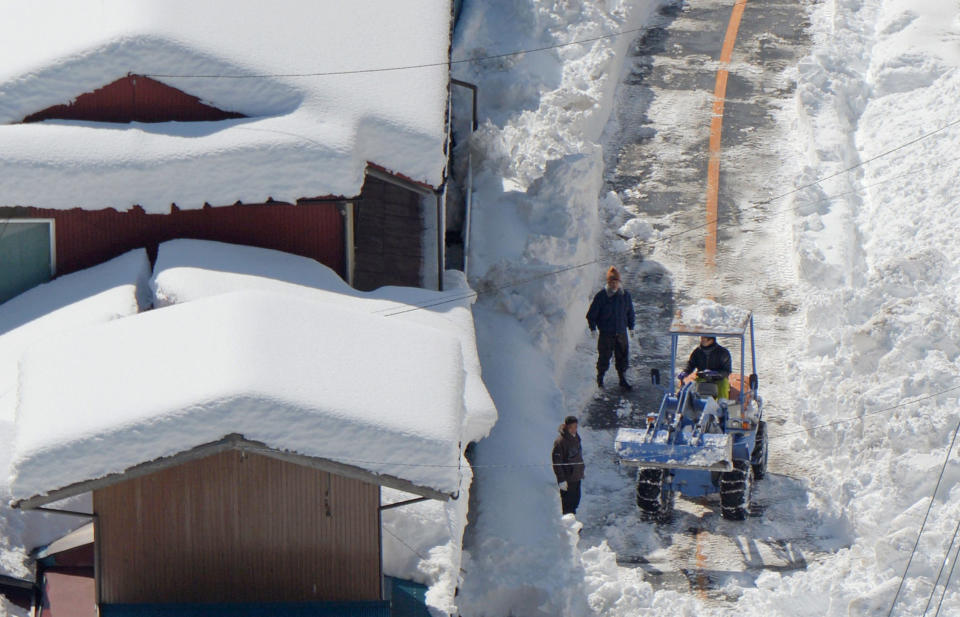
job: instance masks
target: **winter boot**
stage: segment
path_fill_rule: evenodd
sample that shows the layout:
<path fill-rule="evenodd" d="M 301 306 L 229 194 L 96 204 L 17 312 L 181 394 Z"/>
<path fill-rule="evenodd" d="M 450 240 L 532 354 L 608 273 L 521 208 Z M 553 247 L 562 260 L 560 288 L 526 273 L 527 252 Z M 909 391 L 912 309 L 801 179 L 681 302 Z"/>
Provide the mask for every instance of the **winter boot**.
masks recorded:
<path fill-rule="evenodd" d="M 626 391 L 632 390 L 632 386 L 627 382 L 625 377 L 623 373 L 619 373 L 619 384 L 620 388 Z"/>
<path fill-rule="evenodd" d="M 596 381 L 598 388 L 603 388 L 603 380 L 604 376 L 602 373 L 598 373 L 597 376 Z"/>

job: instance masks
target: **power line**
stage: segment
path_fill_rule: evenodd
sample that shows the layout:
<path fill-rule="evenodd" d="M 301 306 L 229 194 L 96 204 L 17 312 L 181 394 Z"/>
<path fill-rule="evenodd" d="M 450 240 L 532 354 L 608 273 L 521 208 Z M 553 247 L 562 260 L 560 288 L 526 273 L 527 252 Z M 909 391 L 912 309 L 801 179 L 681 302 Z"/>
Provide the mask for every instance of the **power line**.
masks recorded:
<path fill-rule="evenodd" d="M 953 550 L 955 544 L 960 533 L 960 519 L 959 517 L 950 543 L 945 552 L 944 556 L 933 585 L 926 605 L 921 615 L 925 617 L 931 604 L 945 567 Z M 950 574 L 944 584 L 944 596 L 949 582 Z M 942 604 L 943 596 L 941 596 L 940 604 Z M 953 569 L 951 566 L 951 575 Z M 939 613 L 939 606 L 937 611 Z"/>
<path fill-rule="evenodd" d="M 347 464 L 377 466 L 393 466 L 409 468 L 442 469 L 459 469 L 460 465 L 427 463 L 414 463 L 399 461 L 378 461 L 358 459 L 338 459 L 338 461 Z M 877 410 L 852 418 L 824 424 L 797 432 L 803 432 L 819 428 L 847 423 L 861 419 L 865 416 L 879 414 L 936 397 L 960 389 L 959 385 L 929 395 Z M 508 462 L 493 464 L 471 464 L 470 469 L 474 471 L 480 470 L 536 468 L 551 468 L 555 465 L 551 462 L 540 462 L 522 463 Z M 769 436 L 770 441 L 791 435 L 796 433 L 788 433 Z"/>
<path fill-rule="evenodd" d="M 938 617 L 944 601 L 946 592 L 953 575 L 958 560 L 960 560 L 960 550 L 959 548 L 957 554 L 955 554 L 953 563 L 952 564 L 946 580 L 944 584 L 944 587 L 939 600 L 937 609 L 934 617 Z"/>
<path fill-rule="evenodd" d="M 378 310 L 373 313 L 385 313 L 387 317 L 398 315 L 469 299 L 523 285 L 574 270 L 621 258 L 649 247 L 651 245 L 641 245 L 610 253 L 596 259 L 551 270 L 541 274 L 495 286 L 491 286 L 454 296 L 430 301 L 425 303 L 409 305 L 401 310 L 393 307 Z M 740 211 L 745 212 L 774 202 L 868 164 L 890 154 L 923 140 L 960 123 L 959 119 L 921 136 L 845 169 L 813 181 L 771 198 L 756 202 Z M 867 189 L 901 178 L 919 174 L 924 169 L 919 169 L 888 177 L 877 182 L 837 194 L 827 196 L 811 203 L 816 204 L 826 203 L 844 195 L 855 194 Z M 656 242 L 664 242 L 708 227 L 714 224 L 715 220 L 707 220 L 702 223 L 691 225 L 677 232 L 660 237 Z M 769 218 L 794 210 L 794 205 L 767 212 Z M 719 229 L 734 228 L 738 224 L 732 222 L 718 225 Z M 946 162 L 960 160 L 959 156 Z"/>
<path fill-rule="evenodd" d="M 952 391 L 960 390 L 960 385 L 959 385 L 935 393 L 895 405 L 865 413 L 859 415 L 854 417 L 835 421 L 785 433 L 779 433 L 769 438 L 772 440 L 787 437 L 793 435 L 810 432 L 819 429 L 857 421 L 869 416 L 887 412 L 941 396 Z"/>
<path fill-rule="evenodd" d="M 915 555 L 926 524 L 936 496 L 938 492 L 958 434 L 960 431 L 960 423 L 959 421 L 949 446 L 935 486 L 914 545 L 889 610 L 887 617 L 891 617 L 896 604 L 899 597 L 912 561 Z"/>
<path fill-rule="evenodd" d="M 436 62 L 386 67 L 295 73 L 230 74 L 170 74 L 148 73 L 143 76 L 154 78 L 194 78 L 217 79 L 250 79 L 304 77 L 313 77 L 388 72 L 455 65 L 479 62 L 510 57 L 562 48 L 636 33 L 647 30 L 647 25 L 618 31 L 568 42 L 502 53 Z"/>

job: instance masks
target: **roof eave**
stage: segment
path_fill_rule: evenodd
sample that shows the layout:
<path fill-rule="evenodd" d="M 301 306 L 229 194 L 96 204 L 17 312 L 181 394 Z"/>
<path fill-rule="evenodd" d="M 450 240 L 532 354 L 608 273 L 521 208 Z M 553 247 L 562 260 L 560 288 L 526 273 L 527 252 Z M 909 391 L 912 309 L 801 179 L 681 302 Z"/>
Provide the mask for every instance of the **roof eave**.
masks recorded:
<path fill-rule="evenodd" d="M 377 474 L 362 468 L 319 457 L 306 456 L 295 452 L 278 450 L 260 442 L 249 440 L 238 434 L 229 434 L 220 440 L 212 442 L 169 456 L 138 464 L 121 472 L 94 479 L 86 480 L 27 498 L 11 502 L 11 507 L 27 510 L 36 508 L 71 497 L 117 484 L 124 481 L 144 476 L 191 461 L 201 459 L 219 453 L 232 450 L 262 455 L 298 465 L 331 473 L 368 483 L 389 487 L 428 498 L 444 501 L 457 498 L 456 494 L 446 493 L 430 487 L 421 486 L 407 480 L 387 474 Z"/>

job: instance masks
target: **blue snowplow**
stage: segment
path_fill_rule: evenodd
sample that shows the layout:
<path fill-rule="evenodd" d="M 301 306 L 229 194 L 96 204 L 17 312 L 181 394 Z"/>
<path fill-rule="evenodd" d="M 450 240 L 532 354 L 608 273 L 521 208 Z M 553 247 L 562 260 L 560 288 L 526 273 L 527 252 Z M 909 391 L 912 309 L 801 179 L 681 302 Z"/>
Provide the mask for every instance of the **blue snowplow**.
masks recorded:
<path fill-rule="evenodd" d="M 622 428 L 617 431 L 615 447 L 621 466 L 637 467 L 636 502 L 642 514 L 651 519 L 661 521 L 671 517 L 675 494 L 691 497 L 720 496 L 721 514 L 725 519 L 742 520 L 749 515 L 754 482 L 764 477 L 767 465 L 768 447 L 762 400 L 758 392 L 753 317 L 750 312 L 705 301 L 678 312 L 670 328 L 672 344 L 670 375 L 676 375 L 680 340 L 709 336 L 729 348 L 734 359 L 739 350 L 739 373 L 735 360 L 733 372 L 726 378 L 712 371 L 700 371 L 681 380 L 672 380 L 671 388 L 661 386 L 659 370 L 651 369 L 652 382 L 665 392 L 658 411 L 648 413 L 646 428 Z M 744 375 L 749 350 L 750 374 Z M 691 340 L 691 350 L 699 341 Z"/>

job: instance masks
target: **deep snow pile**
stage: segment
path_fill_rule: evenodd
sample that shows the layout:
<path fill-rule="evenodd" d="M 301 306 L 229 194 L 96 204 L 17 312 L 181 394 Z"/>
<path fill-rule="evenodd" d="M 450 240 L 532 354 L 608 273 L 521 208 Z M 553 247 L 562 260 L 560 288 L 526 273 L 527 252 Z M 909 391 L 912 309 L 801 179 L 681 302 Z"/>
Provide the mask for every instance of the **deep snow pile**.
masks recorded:
<path fill-rule="evenodd" d="M 565 409 L 558 381 L 586 328 L 584 319 L 590 295 L 601 282 L 602 264 L 551 274 L 566 267 L 595 261 L 603 230 L 599 202 L 604 164 L 599 139 L 608 119 L 626 51 L 634 33 L 574 45 L 455 67 L 455 77 L 479 84 L 481 127 L 471 140 L 475 178 L 474 209 L 469 272 L 471 285 L 482 294 L 475 311 L 484 379 L 501 415 L 490 437 L 477 445 L 475 461 L 475 508 L 465 547 L 469 553 L 458 603 L 462 615 L 583 615 L 613 607 L 629 612 L 648 605 L 652 593 L 636 573 L 617 569 L 612 553 L 597 548 L 583 558 L 576 547 L 578 522 L 560 517 L 559 496 L 549 462 L 550 448 Z M 555 45 L 637 28 L 658 3 L 651 0 L 613 0 L 602 3 L 573 3 L 560 0 L 483 1 L 465 1 L 455 34 L 454 59 Z M 624 231 L 637 235 L 649 231 L 641 224 Z"/>
<path fill-rule="evenodd" d="M 797 123 L 798 146 L 808 166 L 798 186 L 862 163 L 860 168 L 800 192 L 794 200 L 797 265 L 805 290 L 805 336 L 795 351 L 796 413 L 772 442 L 808 473 L 812 504 L 845 520 L 848 548 L 789 577 L 769 572 L 757 582 L 764 591 L 748 592 L 740 603 L 769 615 L 886 615 L 893 601 L 960 416 L 960 344 L 956 341 L 960 326 L 960 248 L 956 242 L 957 178 L 960 174 L 960 126 L 955 125 L 905 147 L 899 147 L 958 120 L 960 93 L 960 51 L 956 47 L 960 18 L 956 4 L 932 0 L 841 0 L 816 6 L 813 11 L 814 49 L 799 68 Z M 960 514 L 960 456 L 955 449 L 893 615 L 922 614 Z M 960 613 L 955 578 L 940 614 Z"/>
<path fill-rule="evenodd" d="M 85 207 L 125 210 L 137 203 L 149 212 L 167 212 L 173 202 L 181 208 L 274 200 L 291 202 L 304 197 L 359 194 L 368 161 L 431 186 L 440 186 L 445 162 L 447 71 L 451 15 L 449 0 L 421 0 L 414 4 L 360 0 L 350 2 L 281 0 L 270 3 L 242 0 L 232 2 L 227 12 L 221 4 L 181 0 L 106 0 L 97 3 L 49 0 L 40 11 L 33 5 L 5 2 L 0 36 L 8 46 L 0 61 L 0 137 L 5 147 L 0 166 L 1 204 L 57 208 Z M 220 109 L 242 113 L 250 117 L 226 121 L 113 124 L 59 121 L 19 124 L 27 116 L 105 86 L 129 74 L 148 75 Z M 365 70 L 418 65 L 416 69 L 371 72 Z"/>

